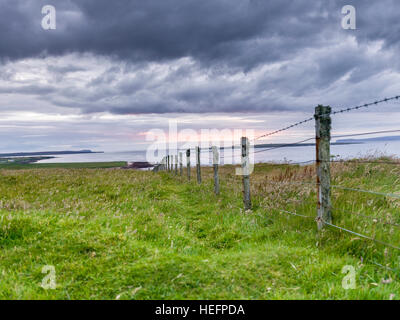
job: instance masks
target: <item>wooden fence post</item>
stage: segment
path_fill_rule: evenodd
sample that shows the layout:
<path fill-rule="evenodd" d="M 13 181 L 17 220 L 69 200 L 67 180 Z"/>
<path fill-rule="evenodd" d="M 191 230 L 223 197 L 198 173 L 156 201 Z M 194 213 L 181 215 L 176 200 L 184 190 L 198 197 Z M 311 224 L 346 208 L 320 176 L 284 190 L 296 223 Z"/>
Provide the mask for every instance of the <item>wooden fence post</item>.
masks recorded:
<path fill-rule="evenodd" d="M 202 180 L 201 182 L 201 174 L 200 157 L 200 147 L 196 147 L 196 166 L 197 176 L 197 180 L 198 184 L 201 184 Z"/>
<path fill-rule="evenodd" d="M 241 140 L 241 158 L 242 162 L 241 166 L 242 168 L 243 182 L 243 194 L 244 206 L 245 210 L 250 210 L 252 205 L 251 206 L 250 185 L 250 177 L 249 172 L 250 168 L 249 157 L 249 141 L 247 137 L 242 137 Z"/>
<path fill-rule="evenodd" d="M 174 156 L 175 160 L 175 175 L 179 174 L 178 173 L 178 155 L 176 155 Z"/>
<path fill-rule="evenodd" d="M 330 174 L 330 144 L 331 116 L 330 118 L 331 110 L 330 106 L 324 106 L 320 105 L 315 108 L 316 132 L 316 163 L 317 185 L 317 224 L 319 230 L 323 228 L 325 224 L 324 222 L 331 223 L 332 221 L 331 205 Z"/>
<path fill-rule="evenodd" d="M 166 160 L 166 169 L 168 173 L 169 170 L 169 155 L 167 155 Z"/>
<path fill-rule="evenodd" d="M 219 195 L 220 191 L 219 180 L 218 172 L 219 158 L 219 152 L 217 147 L 215 146 L 212 147 L 213 155 L 213 159 L 214 177 L 214 191 L 216 195 Z"/>
<path fill-rule="evenodd" d="M 184 175 L 183 174 L 183 156 L 182 152 L 179 152 L 179 162 L 180 172 L 180 176 Z"/>
<path fill-rule="evenodd" d="M 191 171 L 190 156 L 190 149 L 188 149 L 186 150 L 187 164 L 187 173 L 188 181 L 190 181 L 191 177 Z"/>

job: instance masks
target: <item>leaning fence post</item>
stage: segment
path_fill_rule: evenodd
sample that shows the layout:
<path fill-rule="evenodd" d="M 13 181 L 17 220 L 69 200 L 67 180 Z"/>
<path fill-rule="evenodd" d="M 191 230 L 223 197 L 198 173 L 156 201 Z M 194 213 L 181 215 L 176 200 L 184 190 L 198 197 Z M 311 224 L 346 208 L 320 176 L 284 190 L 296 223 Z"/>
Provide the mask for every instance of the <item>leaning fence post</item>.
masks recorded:
<path fill-rule="evenodd" d="M 250 210 L 251 208 L 250 184 L 250 176 L 249 169 L 250 165 L 249 160 L 249 141 L 247 137 L 242 137 L 241 140 L 241 158 L 242 162 L 241 162 L 243 181 L 243 194 L 244 206 L 245 210 Z"/>
<path fill-rule="evenodd" d="M 196 166 L 197 176 L 197 180 L 198 184 L 201 184 L 201 174 L 200 157 L 200 147 L 196 147 Z"/>
<path fill-rule="evenodd" d="M 190 181 L 191 177 L 191 171 L 190 156 L 190 149 L 188 149 L 186 150 L 187 164 L 187 173 L 188 181 Z"/>
<path fill-rule="evenodd" d="M 324 106 L 320 105 L 315 108 L 316 132 L 316 163 L 317 185 L 317 222 L 319 230 L 323 228 L 325 224 L 325 222 L 332 223 L 331 202 L 330 177 L 330 144 L 331 116 L 330 118 L 331 110 L 330 106 Z"/>
<path fill-rule="evenodd" d="M 175 175 L 179 174 L 178 173 L 178 155 L 176 155 L 174 156 L 175 160 Z"/>
<path fill-rule="evenodd" d="M 179 162 L 180 172 L 180 176 L 184 175 L 183 174 L 183 156 L 182 152 L 179 152 Z"/>
<path fill-rule="evenodd" d="M 215 146 L 212 147 L 213 155 L 213 159 L 214 177 L 214 191 L 216 195 L 219 195 L 220 191 L 219 180 L 218 171 L 219 159 L 219 155 L 218 148 Z"/>

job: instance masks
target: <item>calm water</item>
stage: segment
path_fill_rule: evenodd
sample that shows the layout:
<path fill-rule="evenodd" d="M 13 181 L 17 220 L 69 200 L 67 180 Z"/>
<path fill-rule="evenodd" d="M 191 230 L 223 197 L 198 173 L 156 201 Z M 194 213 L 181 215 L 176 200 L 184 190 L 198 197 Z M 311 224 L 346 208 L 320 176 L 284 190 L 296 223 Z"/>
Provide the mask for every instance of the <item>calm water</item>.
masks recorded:
<path fill-rule="evenodd" d="M 361 144 L 331 146 L 331 154 L 343 158 L 349 158 L 360 157 L 370 155 L 392 155 L 400 158 L 400 141 L 388 142 L 376 142 Z M 133 151 L 131 152 L 111 152 L 91 154 L 60 155 L 53 159 L 39 161 L 43 163 L 86 162 L 129 161 L 127 162 L 140 161 L 146 161 L 146 151 Z M 311 160 L 315 159 L 315 146 L 309 146 L 307 147 L 289 147 L 271 150 L 264 152 L 254 154 L 254 162 L 280 162 L 285 161 L 298 162 Z M 203 165 L 211 164 L 212 158 L 208 152 L 202 152 L 201 161 Z M 232 163 L 231 149 L 225 153 L 220 163 Z M 233 163 L 240 163 L 240 151 L 235 149 L 235 155 Z M 194 152 L 192 152 L 191 163 L 194 164 L 195 162 Z M 183 163 L 186 163 L 185 158 Z M 256 151 L 261 149 L 255 149 Z"/>

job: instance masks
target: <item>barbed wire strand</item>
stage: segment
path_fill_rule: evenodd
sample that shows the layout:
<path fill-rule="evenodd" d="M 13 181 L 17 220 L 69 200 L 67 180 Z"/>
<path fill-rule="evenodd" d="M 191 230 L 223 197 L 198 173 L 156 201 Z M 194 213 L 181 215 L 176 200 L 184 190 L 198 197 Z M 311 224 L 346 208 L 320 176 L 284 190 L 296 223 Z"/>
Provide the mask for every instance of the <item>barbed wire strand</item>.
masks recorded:
<path fill-rule="evenodd" d="M 332 112 L 331 115 L 335 115 L 341 113 L 348 112 L 362 108 L 367 108 L 371 106 L 380 104 L 380 103 L 392 101 L 394 100 L 398 100 L 400 97 L 400 96 L 392 96 L 394 97 L 386 98 L 381 100 L 377 100 L 373 102 L 369 103 L 367 103 L 353 107 L 345 108 Z"/>
<path fill-rule="evenodd" d="M 284 131 L 288 130 L 292 128 L 300 125 L 311 121 L 314 120 L 314 117 L 310 117 L 310 118 L 305 119 L 301 121 L 295 123 L 286 127 L 261 135 L 253 139 L 253 141 L 255 141 L 261 138 L 270 136 Z"/>
<path fill-rule="evenodd" d="M 398 94 L 398 96 L 394 96 L 389 98 L 386 98 L 381 100 L 377 100 L 373 102 L 360 105 L 352 107 L 336 110 L 331 113 L 331 115 L 334 115 L 346 112 L 348 112 L 362 108 L 367 108 L 373 105 L 377 105 L 384 102 L 390 102 L 388 101 L 398 100 L 400 97 Z M 261 135 L 253 139 L 253 141 L 279 133 L 300 125 L 311 121 L 314 120 L 314 116 L 300 121 L 293 124 L 274 131 Z"/>

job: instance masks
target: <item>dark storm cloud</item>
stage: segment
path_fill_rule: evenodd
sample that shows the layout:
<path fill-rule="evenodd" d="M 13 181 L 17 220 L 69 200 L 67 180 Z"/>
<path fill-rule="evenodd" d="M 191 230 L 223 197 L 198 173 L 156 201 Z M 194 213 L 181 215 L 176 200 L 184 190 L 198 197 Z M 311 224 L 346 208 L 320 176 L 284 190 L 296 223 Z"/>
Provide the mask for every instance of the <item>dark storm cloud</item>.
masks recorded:
<path fill-rule="evenodd" d="M 188 112 L 259 112 L 283 110 L 307 110 L 317 103 L 353 103 L 390 93 L 388 83 L 396 79 L 388 74 L 397 72 L 399 65 L 393 54 L 398 49 L 400 24 L 396 15 L 400 8 L 400 2 L 393 0 L 372 1 L 278 0 L 274 1 L 254 0 L 152 0 L 148 1 L 130 0 L 59 0 L 0 0 L 0 58 L 10 65 L 24 59 L 30 59 L 28 63 L 32 74 L 38 74 L 34 64 L 46 64 L 49 57 L 57 57 L 57 61 L 45 67 L 47 73 L 42 76 L 40 85 L 35 77 L 26 78 L 23 66 L 4 68 L 0 76 L 0 93 L 9 93 L 33 95 L 58 107 L 77 109 L 84 113 L 109 112 L 118 114 Z M 57 8 L 57 30 L 45 31 L 41 28 L 41 7 L 49 3 Z M 357 30 L 342 30 L 341 25 L 341 7 L 349 3 L 357 8 Z M 81 56 L 88 53 L 92 56 L 81 63 Z M 376 50 L 372 45 L 374 41 L 383 43 Z M 104 57 L 108 57 L 109 65 L 103 67 Z M 374 87 L 365 82 L 374 78 Z M 18 70 L 21 74 L 17 81 L 14 76 Z"/>
<path fill-rule="evenodd" d="M 15 0 L 11 1 L 3 0 L 0 5 L 1 13 L 0 37 L 6 45 L 0 47 L 0 56 L 10 58 L 20 58 L 43 54 L 63 54 L 69 52 L 91 52 L 96 54 L 113 55 L 123 59 L 152 61 L 190 56 L 203 62 L 228 63 L 245 68 L 253 67 L 265 61 L 276 61 L 302 47 L 309 46 L 319 41 L 321 26 L 325 29 L 333 23 L 332 18 L 335 12 L 334 6 L 323 1 L 314 1 L 312 5 L 305 1 L 291 1 L 287 0 L 273 1 L 242 0 L 238 1 L 218 0 L 199 1 L 195 0 L 184 0 L 143 1 L 121 0 L 115 1 L 99 0 L 35 1 Z M 41 28 L 41 7 L 46 4 L 52 4 L 57 8 L 58 24 L 57 30 L 45 33 Z"/>

